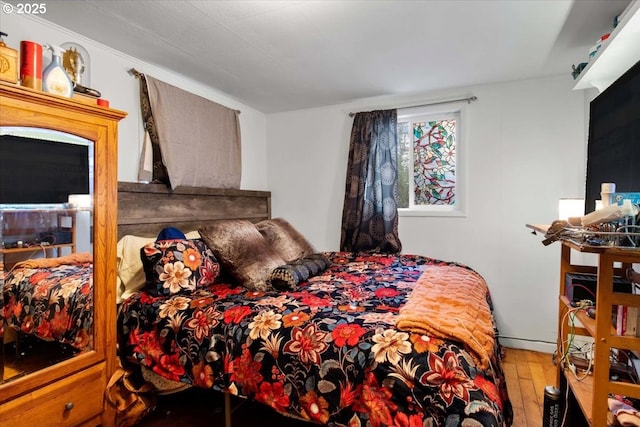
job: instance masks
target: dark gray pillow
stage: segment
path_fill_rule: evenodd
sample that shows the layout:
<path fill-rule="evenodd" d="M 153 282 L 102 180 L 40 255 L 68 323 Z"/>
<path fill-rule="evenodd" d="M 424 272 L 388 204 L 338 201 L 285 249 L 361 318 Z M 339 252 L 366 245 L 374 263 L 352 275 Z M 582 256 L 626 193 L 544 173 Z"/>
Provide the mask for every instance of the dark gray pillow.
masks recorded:
<path fill-rule="evenodd" d="M 324 254 L 316 253 L 311 255 L 275 268 L 271 273 L 269 279 L 269 283 L 275 288 L 281 290 L 295 290 L 299 284 L 314 276 L 319 274 L 326 270 L 330 264 L 329 259 Z"/>

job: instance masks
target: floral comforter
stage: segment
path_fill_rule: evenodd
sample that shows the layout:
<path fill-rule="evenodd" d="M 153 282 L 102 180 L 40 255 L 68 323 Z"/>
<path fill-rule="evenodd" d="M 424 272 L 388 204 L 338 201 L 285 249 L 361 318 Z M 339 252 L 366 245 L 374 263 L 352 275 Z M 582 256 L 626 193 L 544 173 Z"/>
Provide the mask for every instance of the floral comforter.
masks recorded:
<path fill-rule="evenodd" d="M 262 402 L 278 412 L 320 424 L 355 427 L 402 426 L 502 426 L 511 424 L 512 414 L 497 341 L 489 369 L 481 370 L 461 343 L 398 330 L 395 325 L 398 312 L 410 295 L 414 283 L 429 266 L 450 264 L 417 255 L 376 255 L 336 252 L 326 253 L 333 265 L 320 275 L 313 277 L 291 292 L 257 292 L 226 284 L 216 284 L 189 294 L 155 297 L 142 292 L 123 302 L 118 317 L 119 354 L 125 365 L 139 364 L 170 380 L 215 389 Z"/>
<path fill-rule="evenodd" d="M 57 341 L 82 350 L 92 347 L 93 327 L 93 264 L 88 263 L 63 264 L 55 267 L 41 268 L 16 268 L 5 274 L 2 286 L 2 314 L 7 326 L 47 341 Z"/>

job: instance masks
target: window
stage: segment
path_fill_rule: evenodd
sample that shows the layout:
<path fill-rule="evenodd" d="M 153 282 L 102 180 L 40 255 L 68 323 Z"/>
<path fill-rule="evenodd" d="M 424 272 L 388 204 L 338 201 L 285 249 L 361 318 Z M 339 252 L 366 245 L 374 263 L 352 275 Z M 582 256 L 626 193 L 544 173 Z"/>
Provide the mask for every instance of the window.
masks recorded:
<path fill-rule="evenodd" d="M 426 111 L 423 107 L 422 111 L 408 114 L 398 111 L 398 207 L 401 215 L 462 215 L 461 173 L 459 140 L 461 123 L 461 110 L 442 112 Z"/>

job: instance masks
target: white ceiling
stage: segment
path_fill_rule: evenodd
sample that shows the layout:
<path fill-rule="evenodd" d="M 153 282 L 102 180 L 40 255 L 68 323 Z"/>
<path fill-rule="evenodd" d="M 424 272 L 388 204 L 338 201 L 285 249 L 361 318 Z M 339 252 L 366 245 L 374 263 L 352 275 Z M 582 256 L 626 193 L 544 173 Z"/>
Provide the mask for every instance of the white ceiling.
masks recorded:
<path fill-rule="evenodd" d="M 573 65 L 585 60 L 590 46 L 604 33 L 611 31 L 614 17 L 625 9 L 631 0 L 509 0 L 317 1 L 101 1 L 47 1 L 47 11 L 43 18 L 146 62 L 170 69 L 224 92 L 244 103 L 266 113 L 336 104 L 373 96 L 422 94 L 439 89 L 568 73 Z"/>

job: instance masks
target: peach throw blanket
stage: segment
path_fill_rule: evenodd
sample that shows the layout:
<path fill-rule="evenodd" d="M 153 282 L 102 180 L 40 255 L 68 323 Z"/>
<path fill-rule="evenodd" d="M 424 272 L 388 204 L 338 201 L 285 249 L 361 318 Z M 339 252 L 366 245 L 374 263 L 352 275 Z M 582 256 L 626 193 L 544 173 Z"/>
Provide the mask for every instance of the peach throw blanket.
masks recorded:
<path fill-rule="evenodd" d="M 88 263 L 93 261 L 93 254 L 86 252 L 77 252 L 79 253 L 74 253 L 64 256 L 52 258 L 42 258 L 32 259 L 16 263 L 16 267 L 35 269 L 40 268 L 50 268 L 65 264 L 71 264 Z"/>
<path fill-rule="evenodd" d="M 488 290 L 485 280 L 478 274 L 463 267 L 447 265 L 448 266 L 431 266 L 422 273 L 404 306 L 400 310 L 396 323 L 398 329 L 422 334 L 444 339 L 450 339 L 462 342 L 467 350 L 471 350 L 471 354 L 477 358 L 483 369 L 487 369 L 494 350 L 495 341 L 491 310 L 486 299 Z"/>

